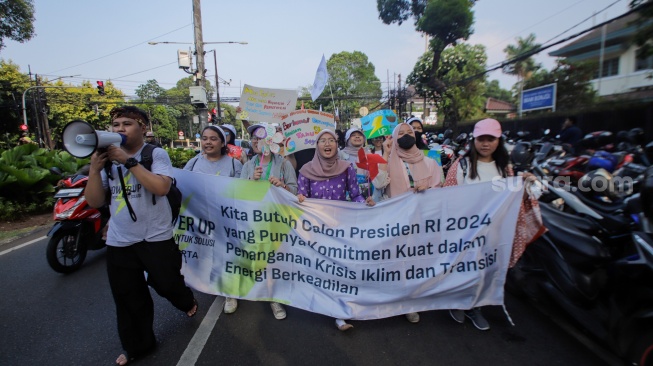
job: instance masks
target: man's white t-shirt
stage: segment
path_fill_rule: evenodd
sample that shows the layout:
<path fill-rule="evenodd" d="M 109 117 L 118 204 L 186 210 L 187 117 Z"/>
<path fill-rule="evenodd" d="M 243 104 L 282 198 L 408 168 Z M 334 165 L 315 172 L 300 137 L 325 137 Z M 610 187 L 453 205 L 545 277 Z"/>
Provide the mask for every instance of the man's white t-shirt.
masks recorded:
<path fill-rule="evenodd" d="M 102 181 L 104 189 L 109 189 L 111 197 L 110 204 L 111 215 L 107 237 L 107 245 L 118 247 L 125 247 L 145 240 L 149 242 L 163 241 L 172 238 L 173 233 L 172 212 L 166 196 L 155 196 L 156 206 L 152 201 L 152 193 L 145 189 L 123 165 L 112 164 L 111 169 L 112 179 L 108 178 L 103 168 L 102 173 Z M 152 152 L 153 161 L 151 169 L 152 173 L 164 176 L 172 177 L 172 164 L 166 151 L 161 148 L 155 148 Z M 126 189 L 128 193 L 128 198 L 137 218 L 137 222 L 133 221 L 123 198 L 121 185 L 119 181 L 118 169 L 122 169 Z M 144 144 L 134 157 L 139 162 Z"/>
<path fill-rule="evenodd" d="M 478 177 L 473 180 L 470 178 L 471 174 L 471 164 L 468 157 L 467 160 L 467 171 L 466 175 L 463 180 L 463 170 L 459 163 L 457 170 L 457 174 L 456 176 L 458 185 L 467 184 L 471 184 L 485 182 L 490 182 L 494 178 L 498 176 L 501 177 L 501 174 L 497 168 L 495 162 L 487 162 L 477 161 L 477 167 Z"/>

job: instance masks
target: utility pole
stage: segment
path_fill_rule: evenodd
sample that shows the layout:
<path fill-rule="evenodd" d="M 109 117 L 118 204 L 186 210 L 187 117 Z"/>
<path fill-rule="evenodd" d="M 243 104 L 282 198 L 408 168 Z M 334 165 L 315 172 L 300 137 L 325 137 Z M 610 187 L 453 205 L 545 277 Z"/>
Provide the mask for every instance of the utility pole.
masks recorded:
<path fill-rule="evenodd" d="M 221 106 L 220 102 L 219 85 L 219 81 L 217 65 L 217 52 L 214 48 L 213 52 L 214 56 L 215 77 L 215 81 L 216 85 L 215 84 L 216 92 L 217 113 L 218 115 L 218 122 L 222 123 Z"/>
<path fill-rule="evenodd" d="M 205 86 L 204 76 L 205 74 L 204 53 L 204 48 L 202 34 L 201 0 L 193 0 L 193 13 L 194 33 L 194 37 L 196 57 L 196 63 L 197 67 L 196 74 L 196 86 Z M 208 110 L 207 106 L 198 108 L 198 112 L 200 121 L 200 130 L 207 126 L 208 118 Z"/>

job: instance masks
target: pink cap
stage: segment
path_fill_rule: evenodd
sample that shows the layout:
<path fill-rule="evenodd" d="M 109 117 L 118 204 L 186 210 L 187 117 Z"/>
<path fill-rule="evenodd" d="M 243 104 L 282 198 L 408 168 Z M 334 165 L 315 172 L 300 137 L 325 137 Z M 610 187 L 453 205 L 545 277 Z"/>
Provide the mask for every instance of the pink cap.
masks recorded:
<path fill-rule="evenodd" d="M 475 124 L 473 134 L 474 137 L 478 137 L 484 135 L 489 135 L 498 138 L 500 138 L 502 134 L 501 126 L 499 122 L 493 119 L 483 119 Z"/>

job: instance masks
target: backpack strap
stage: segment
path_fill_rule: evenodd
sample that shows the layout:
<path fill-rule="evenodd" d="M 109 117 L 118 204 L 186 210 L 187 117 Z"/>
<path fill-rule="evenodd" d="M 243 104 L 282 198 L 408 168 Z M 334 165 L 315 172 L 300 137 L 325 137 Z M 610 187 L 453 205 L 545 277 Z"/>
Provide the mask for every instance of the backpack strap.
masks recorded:
<path fill-rule="evenodd" d="M 235 177 L 235 158 L 232 157 L 232 171 L 230 175 L 230 177 Z"/>
<path fill-rule="evenodd" d="M 197 156 L 194 159 L 194 160 L 191 166 L 190 171 L 193 171 L 194 169 L 194 167 L 199 159 Z"/>
<path fill-rule="evenodd" d="M 153 163 L 153 150 L 157 148 L 157 146 L 147 143 L 145 143 L 145 145 L 142 150 L 141 153 L 141 159 L 140 164 L 144 166 L 147 170 L 151 172 L 151 168 Z M 154 194 L 152 192 L 152 204 L 156 206 L 156 199 Z"/>

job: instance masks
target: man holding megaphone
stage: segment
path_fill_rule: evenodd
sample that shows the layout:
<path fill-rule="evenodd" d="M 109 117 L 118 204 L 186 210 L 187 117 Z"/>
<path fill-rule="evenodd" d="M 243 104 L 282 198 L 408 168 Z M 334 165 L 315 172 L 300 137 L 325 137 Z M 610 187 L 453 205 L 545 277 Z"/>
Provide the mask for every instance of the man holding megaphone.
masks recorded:
<path fill-rule="evenodd" d="M 98 148 L 92 155 L 88 182 L 85 192 L 85 197 L 91 207 L 101 207 L 109 196 L 111 216 L 107 236 L 107 271 L 116 309 L 119 336 L 125 353 L 120 355 L 116 361 L 117 365 L 125 365 L 130 361 L 151 353 L 154 349 L 156 342 L 153 330 L 153 302 L 148 288 L 148 284 L 179 309 L 193 317 L 197 311 L 197 303 L 192 292 L 185 284 L 181 269 L 182 257 L 173 238 L 172 213 L 166 197 L 172 182 L 172 166 L 167 152 L 161 148 L 155 148 L 152 152 L 151 171 L 140 164 L 142 150 L 145 145 L 145 135 L 149 121 L 145 112 L 133 106 L 115 107 L 110 113 L 113 132 L 125 137 L 120 147 L 110 143 L 106 148 Z M 153 208 L 152 193 L 160 204 Z M 104 167 L 107 161 L 115 162 L 105 171 Z M 125 209 L 125 204 L 132 206 L 130 210 Z M 148 275 L 147 281 L 143 274 L 144 270 Z"/>

